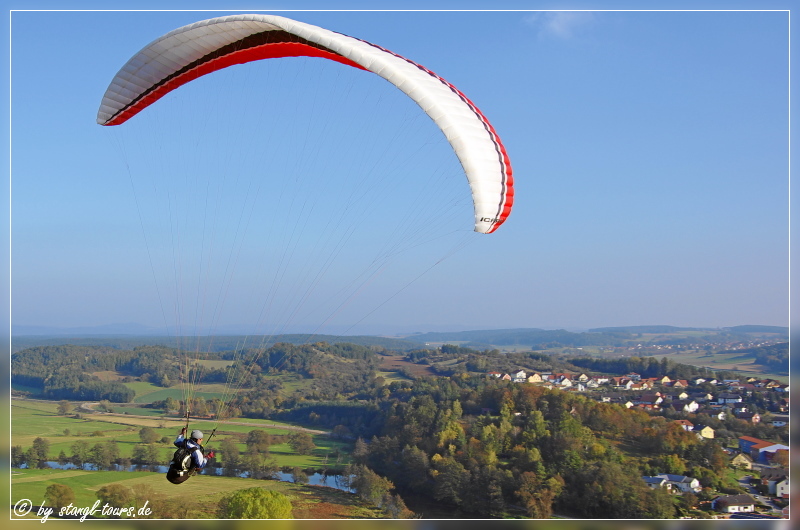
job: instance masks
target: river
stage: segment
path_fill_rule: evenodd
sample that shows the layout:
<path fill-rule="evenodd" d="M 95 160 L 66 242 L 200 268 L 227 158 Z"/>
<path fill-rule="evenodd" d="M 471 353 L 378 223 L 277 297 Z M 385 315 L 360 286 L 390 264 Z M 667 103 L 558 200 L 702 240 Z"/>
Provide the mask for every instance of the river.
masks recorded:
<path fill-rule="evenodd" d="M 306 475 L 308 478 L 307 485 L 322 486 L 331 487 L 343 491 L 353 493 L 353 489 L 346 486 L 343 475 L 315 473 Z M 162 465 L 133 465 L 125 467 L 115 464 L 111 470 L 118 471 L 167 473 L 168 466 Z M 80 466 L 70 463 L 63 464 L 53 461 L 45 462 L 49 468 L 66 470 L 73 469 L 82 469 L 88 471 L 95 471 L 99 469 L 93 464 L 87 464 Z M 273 479 L 288 482 L 294 482 L 292 473 L 278 472 L 273 475 Z M 203 474 L 214 474 L 219 476 L 223 475 L 223 468 L 212 468 L 204 471 Z M 242 478 L 250 478 L 249 472 L 242 472 L 238 476 Z"/>

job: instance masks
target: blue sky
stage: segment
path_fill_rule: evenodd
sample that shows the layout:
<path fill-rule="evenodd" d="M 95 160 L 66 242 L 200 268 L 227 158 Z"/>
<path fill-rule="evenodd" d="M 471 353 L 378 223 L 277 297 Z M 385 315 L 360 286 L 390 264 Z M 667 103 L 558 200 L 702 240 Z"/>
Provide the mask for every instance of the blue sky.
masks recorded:
<path fill-rule="evenodd" d="M 271 12 L 368 40 L 427 66 L 466 93 L 491 120 L 506 145 L 514 170 L 517 198 L 510 220 L 493 235 L 473 235 L 466 183 L 449 148 L 424 116 L 394 88 L 343 66 L 298 59 L 295 65 L 254 65 L 196 86 L 113 131 L 94 124 L 98 103 L 111 78 L 130 56 L 159 35 L 185 24 L 226 12 L 16 12 L 11 16 L 12 248 L 12 325 L 72 327 L 133 323 L 156 327 L 214 322 L 221 330 L 240 325 L 291 331 L 298 329 L 356 333 L 516 327 L 581 328 L 618 325 L 730 326 L 744 324 L 788 325 L 789 277 L 788 13 L 782 12 Z M 350 247 L 330 268 L 299 272 L 307 265 L 333 253 L 316 239 L 313 218 L 345 188 L 337 184 L 361 173 L 386 177 L 385 188 L 378 186 Z M 396 220 L 433 182 L 445 200 L 421 213 L 433 230 L 359 289 L 357 298 L 336 293 L 354 271 L 368 266 Z M 197 258 L 208 250 L 192 230 L 204 223 L 208 196 L 230 214 L 219 222 L 221 233 L 246 215 L 251 224 L 228 239 L 231 251 L 219 251 L 217 269 Z M 298 211 L 314 212 L 303 236 L 288 243 L 297 259 L 280 279 L 287 291 L 273 287 L 272 253 L 277 253 L 290 218 Z M 292 197 L 304 197 L 309 185 L 321 190 L 313 211 L 277 205 L 279 175 L 303 171 L 317 176 L 295 187 Z M 309 281 L 314 291 L 291 318 L 279 311 L 307 294 Z M 213 132 L 229 126 L 222 139 L 204 144 L 203 125 Z M 229 284 L 223 270 L 232 259 L 237 262 Z M 233 183 L 221 193 L 214 175 Z M 215 318 L 212 301 L 226 298 Z M 263 317 L 265 299 L 276 305 Z M 173 249 L 186 253 L 175 261 Z"/>

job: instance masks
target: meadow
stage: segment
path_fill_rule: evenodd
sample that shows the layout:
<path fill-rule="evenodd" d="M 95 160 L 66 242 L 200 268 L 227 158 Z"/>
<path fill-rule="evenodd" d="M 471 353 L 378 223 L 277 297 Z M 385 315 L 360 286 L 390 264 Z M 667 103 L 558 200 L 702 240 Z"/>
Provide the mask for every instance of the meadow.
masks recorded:
<path fill-rule="evenodd" d="M 180 418 L 148 417 L 138 417 L 132 414 L 82 413 L 63 416 L 57 414 L 57 402 L 15 399 L 11 403 L 11 418 L 12 422 L 11 445 L 28 449 L 36 437 L 46 438 L 50 444 L 50 459 L 55 461 L 62 450 L 68 457 L 73 453 L 72 446 L 81 439 L 92 445 L 99 442 L 116 441 L 122 458 L 130 458 L 136 445 L 141 443 L 139 432 L 143 427 L 153 428 L 160 438 L 166 437 L 169 441 L 157 443 L 162 460 L 167 465 L 174 451 L 173 441 L 184 424 Z M 232 438 L 243 453 L 246 448 L 244 441 L 248 432 L 257 429 L 263 430 L 273 435 L 286 435 L 301 429 L 311 433 L 316 449 L 309 455 L 298 455 L 286 442 L 270 445 L 270 452 L 280 467 L 322 468 L 335 465 L 342 466 L 349 463 L 350 444 L 329 437 L 326 432 L 276 421 L 244 418 L 218 424 L 209 420 L 191 420 L 190 429 L 199 429 L 207 434 L 204 443 L 209 450 L 216 449 L 225 438 Z M 217 430 L 211 441 L 210 436 L 216 426 Z"/>
<path fill-rule="evenodd" d="M 133 402 L 145 404 L 165 400 L 170 397 L 177 400 L 181 400 L 185 399 L 185 390 L 181 384 L 165 388 L 149 382 L 138 381 L 134 382 L 124 383 L 125 386 L 135 391 L 136 395 Z M 194 397 L 202 397 L 207 400 L 216 398 L 223 399 L 229 389 L 223 384 L 195 384 L 193 390 Z"/>
<path fill-rule="evenodd" d="M 119 484 L 133 490 L 157 509 L 158 505 L 156 501 L 166 499 L 177 503 L 188 509 L 190 518 L 215 518 L 216 505 L 223 496 L 238 490 L 254 487 L 259 487 L 286 494 L 292 503 L 294 517 L 300 519 L 373 518 L 384 517 L 379 510 L 360 500 L 356 495 L 327 487 L 312 486 L 278 481 L 198 475 L 191 478 L 191 484 L 174 485 L 166 481 L 163 474 L 148 472 L 57 470 L 18 470 L 14 469 L 11 478 L 11 496 L 12 504 L 21 499 L 29 499 L 37 506 L 43 503 L 45 489 L 52 484 L 62 484 L 71 488 L 75 495 L 74 507 L 91 507 L 97 499 L 97 491 L 107 484 Z M 25 519 L 39 519 L 34 511 Z M 162 518 L 155 510 L 151 518 Z"/>

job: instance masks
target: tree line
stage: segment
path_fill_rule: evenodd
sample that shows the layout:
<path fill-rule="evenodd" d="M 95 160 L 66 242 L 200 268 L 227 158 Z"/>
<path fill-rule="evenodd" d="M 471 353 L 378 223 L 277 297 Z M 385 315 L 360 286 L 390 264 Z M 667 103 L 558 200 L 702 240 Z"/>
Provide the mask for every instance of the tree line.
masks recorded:
<path fill-rule="evenodd" d="M 69 345 L 33 347 L 14 353 L 11 358 L 11 383 L 35 389 L 35 396 L 47 399 L 129 402 L 135 397 L 135 392 L 123 384 L 137 379 L 168 387 L 182 381 L 191 381 L 199 383 L 222 383 L 240 388 L 271 387 L 270 382 L 262 376 L 282 372 L 292 372 L 317 381 L 314 397 L 322 399 L 355 391 L 369 386 L 378 363 L 375 348 L 350 344 L 331 344 L 320 342 L 298 346 L 287 343 L 278 343 L 267 349 L 251 349 L 201 354 L 160 346 L 142 346 L 129 350 L 117 350 L 112 348 Z M 104 381 L 92 374 L 101 371 L 115 371 L 123 376 L 121 381 Z M 206 368 L 201 361 L 206 360 L 230 360 L 231 364 L 224 368 Z M 189 360 L 188 374 L 183 368 Z"/>

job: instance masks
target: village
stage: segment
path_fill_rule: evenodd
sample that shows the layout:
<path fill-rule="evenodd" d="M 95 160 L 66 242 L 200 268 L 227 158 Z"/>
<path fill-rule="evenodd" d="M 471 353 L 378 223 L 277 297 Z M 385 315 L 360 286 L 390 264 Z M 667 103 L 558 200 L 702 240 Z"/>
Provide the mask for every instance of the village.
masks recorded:
<path fill-rule="evenodd" d="M 529 373 L 523 369 L 508 373 L 488 372 L 488 376 L 515 383 L 537 385 L 552 389 L 583 393 L 596 401 L 617 404 L 626 408 L 643 410 L 655 416 L 665 416 L 685 431 L 693 433 L 700 439 L 717 440 L 728 457 L 731 468 L 753 472 L 740 478 L 740 486 L 749 493 L 716 496 L 707 502 L 715 518 L 753 518 L 761 516 L 789 516 L 789 445 L 750 436 L 718 437 L 718 430 L 707 424 L 737 420 L 743 426 L 769 426 L 775 433 L 767 438 L 779 439 L 782 431 L 788 430 L 789 416 L 789 385 L 773 379 L 746 378 L 718 380 L 699 377 L 688 380 L 672 379 L 666 376 L 645 378 L 634 372 L 618 376 L 539 372 Z M 641 476 L 649 488 L 662 488 L 675 495 L 698 494 L 702 489 L 699 479 L 683 475 L 663 473 L 651 476 Z"/>

